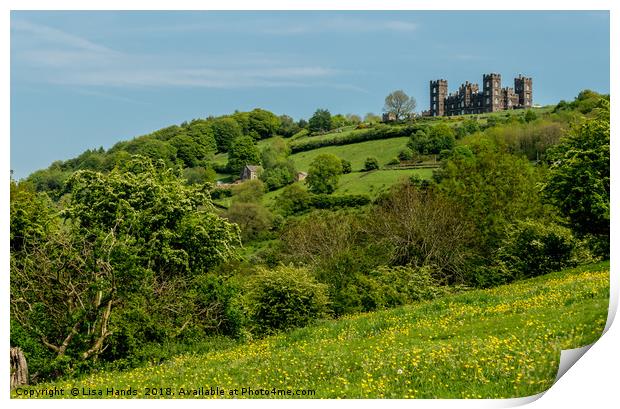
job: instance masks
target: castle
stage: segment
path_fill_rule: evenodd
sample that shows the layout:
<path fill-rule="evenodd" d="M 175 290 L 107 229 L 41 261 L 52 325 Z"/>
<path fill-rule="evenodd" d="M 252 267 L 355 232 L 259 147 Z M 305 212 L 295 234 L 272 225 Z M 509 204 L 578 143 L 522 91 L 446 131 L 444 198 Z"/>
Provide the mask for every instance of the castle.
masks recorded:
<path fill-rule="evenodd" d="M 448 116 L 468 114 L 477 114 L 511 109 L 528 108 L 532 106 L 532 78 L 520 75 L 514 79 L 514 88 L 507 87 L 501 88 L 501 74 L 492 73 L 483 75 L 483 88 L 481 93 L 478 85 L 466 82 L 460 86 L 457 92 L 448 94 L 448 85 L 447 80 L 441 79 L 430 82 L 430 110 L 426 113 L 430 116 Z"/>

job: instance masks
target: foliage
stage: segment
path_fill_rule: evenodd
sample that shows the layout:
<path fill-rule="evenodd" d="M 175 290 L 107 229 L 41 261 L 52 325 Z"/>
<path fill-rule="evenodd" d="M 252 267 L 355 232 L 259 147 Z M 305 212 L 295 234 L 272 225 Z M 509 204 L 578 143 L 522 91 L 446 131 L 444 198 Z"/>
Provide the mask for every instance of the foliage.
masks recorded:
<path fill-rule="evenodd" d="M 337 187 L 339 177 L 342 173 L 342 163 L 340 159 L 334 155 L 328 154 L 321 154 L 314 158 L 310 165 L 307 178 L 305 179 L 310 191 L 313 193 L 332 193 Z"/>
<path fill-rule="evenodd" d="M 589 234 L 604 236 L 609 236 L 610 213 L 610 126 L 608 111 L 597 118 L 591 119 L 575 127 L 563 138 L 558 146 L 550 151 L 549 158 L 552 162 L 548 178 L 543 190 L 545 197 L 559 209 L 562 214 L 568 218 L 576 232 L 582 235 Z"/>
<path fill-rule="evenodd" d="M 432 266 L 436 278 L 452 283 L 465 281 L 471 257 L 470 242 L 473 234 L 472 227 L 462 216 L 462 209 L 452 200 L 433 189 L 421 189 L 409 183 L 404 183 L 393 187 L 389 193 L 380 199 L 372 211 L 372 216 L 367 222 L 368 232 L 386 254 L 391 265 L 410 265 L 416 267 Z"/>
<path fill-rule="evenodd" d="M 364 166 L 363 171 L 369 171 L 379 169 L 379 163 L 377 158 L 375 157 L 367 157 L 364 163 Z"/>
<path fill-rule="evenodd" d="M 248 134 L 255 139 L 265 139 L 274 136 L 280 127 L 281 123 L 279 117 L 272 113 L 264 109 L 256 108 L 248 113 Z"/>
<path fill-rule="evenodd" d="M 398 157 L 399 160 L 404 161 L 409 161 L 413 159 L 413 153 L 411 149 L 407 148 L 399 152 Z"/>
<path fill-rule="evenodd" d="M 482 142 L 470 145 L 468 150 L 464 146 L 442 163 L 441 167 L 434 175 L 435 180 L 439 182 L 439 189 L 456 202 L 464 212 L 463 216 L 470 223 L 476 226 L 478 247 L 485 254 L 493 251 L 504 236 L 506 226 L 519 220 L 539 217 L 545 214 L 545 210 L 541 203 L 537 185 L 542 179 L 540 172 L 524 159 L 505 153 L 489 144 Z"/>
<path fill-rule="evenodd" d="M 347 174 L 352 172 L 352 166 L 351 162 L 345 159 L 341 159 L 341 162 L 343 174 Z"/>
<path fill-rule="evenodd" d="M 328 109 L 317 109 L 313 115 L 308 122 L 308 127 L 309 131 L 313 133 L 324 132 L 331 130 L 331 115 Z"/>
<path fill-rule="evenodd" d="M 286 138 L 292 137 L 294 135 L 299 132 L 303 128 L 299 124 L 294 121 L 293 118 L 287 115 L 279 115 L 280 125 L 277 131 L 278 134 Z"/>
<path fill-rule="evenodd" d="M 272 142 L 261 151 L 261 161 L 264 169 L 260 177 L 265 184 L 268 190 L 275 190 L 293 182 L 295 178 L 296 171 L 294 163 L 288 158 L 290 151 L 286 142 L 281 138 L 275 138 Z"/>
<path fill-rule="evenodd" d="M 310 193 L 300 184 L 295 183 L 284 188 L 280 194 L 276 197 L 276 206 L 280 213 L 286 216 L 305 211 L 309 206 Z"/>
<path fill-rule="evenodd" d="M 573 256 L 577 243 L 569 229 L 556 224 L 527 220 L 518 222 L 508 228 L 508 232 L 498 252 L 498 257 L 512 274 L 513 279 L 527 278 L 563 269 L 571 265 L 573 261 Z"/>
<path fill-rule="evenodd" d="M 199 189 L 184 185 L 181 174 L 165 167 L 163 162 L 153 163 L 145 158 L 135 158 L 122 168 L 116 168 L 107 174 L 90 171 L 78 171 L 67 181 L 71 194 L 62 213 L 32 212 L 45 196 L 36 197 L 16 192 L 11 210 L 15 220 L 12 234 L 14 250 L 11 254 L 11 318 L 55 358 L 48 368 L 40 368 L 44 376 L 57 374 L 85 364 L 99 357 L 109 360 L 119 359 L 134 352 L 129 345 L 119 348 L 127 337 L 131 337 L 136 348 L 149 340 L 173 338 L 197 331 L 203 333 L 214 330 L 200 319 L 200 307 L 185 296 L 180 304 L 178 299 L 192 289 L 197 277 L 206 273 L 218 263 L 235 255 L 238 238 L 237 228 L 214 214 L 208 196 Z M 142 317 L 151 325 L 126 327 L 122 318 L 128 314 Z M 187 316 L 197 317 L 187 322 Z M 37 354 L 33 348 L 28 353 Z M 31 218 L 42 220 L 35 223 Z"/>
<path fill-rule="evenodd" d="M 316 390 L 316 394 L 304 397 L 321 399 L 338 398 L 510 398 L 530 396 L 543 392 L 553 385 L 557 372 L 560 351 L 592 344 L 601 336 L 607 319 L 609 299 L 609 267 L 607 263 L 523 281 L 492 289 L 469 291 L 385 311 L 360 314 L 319 322 L 311 326 L 241 344 L 213 346 L 180 356 L 165 366 L 153 365 L 129 371 L 101 371 L 86 377 L 41 385 L 46 388 L 78 389 L 87 384 L 91 389 L 126 388 L 129 384 L 139 391 L 145 388 L 165 388 L 171 385 L 186 385 L 193 388 L 203 385 L 218 385 L 227 390 L 243 385 L 287 385 L 294 376 L 295 388 Z M 271 393 L 267 398 L 282 397 Z"/>
<path fill-rule="evenodd" d="M 348 134 L 338 136 L 328 139 L 315 139 L 303 142 L 293 143 L 290 146 L 292 154 L 316 149 L 328 146 L 335 146 L 355 144 L 366 141 L 388 139 L 412 135 L 416 131 L 423 128 L 415 125 L 403 126 L 393 126 L 381 124 L 369 129 L 356 131 Z"/>
<path fill-rule="evenodd" d="M 328 306 L 328 299 L 325 285 L 319 283 L 311 276 L 307 270 L 290 266 L 279 266 L 272 270 L 260 269 L 258 273 L 249 280 L 248 287 L 247 302 L 248 314 L 251 318 L 257 332 L 264 333 L 304 326 L 326 315 Z"/>
<path fill-rule="evenodd" d="M 396 120 L 402 120 L 408 118 L 412 114 L 416 107 L 416 101 L 414 97 L 409 97 L 404 91 L 400 90 L 396 90 L 391 93 L 385 98 L 384 111 L 385 112 L 394 114 Z"/>
<path fill-rule="evenodd" d="M 413 151 L 422 154 L 438 154 L 443 150 L 449 150 L 453 148 L 455 143 L 455 132 L 450 126 L 440 123 L 431 128 L 426 132 L 418 131 L 412 136 L 407 146 Z"/>
<path fill-rule="evenodd" d="M 197 184 L 214 183 L 216 179 L 216 174 L 214 169 L 197 166 L 199 167 L 187 168 L 183 170 L 183 175 L 189 185 Z"/>
<path fill-rule="evenodd" d="M 228 152 L 233 141 L 242 136 L 242 128 L 236 120 L 230 117 L 220 117 L 210 121 L 210 125 L 217 145 L 218 152 Z"/>
<path fill-rule="evenodd" d="M 535 111 L 531 109 L 528 109 L 525 114 L 524 117 L 525 122 L 532 122 L 536 120 L 537 119 L 537 115 Z"/>
<path fill-rule="evenodd" d="M 256 146 L 253 138 L 248 136 L 242 136 L 233 140 L 229 149 L 227 167 L 228 171 L 233 174 L 239 175 L 244 167 L 247 165 L 260 165 L 260 152 Z"/>

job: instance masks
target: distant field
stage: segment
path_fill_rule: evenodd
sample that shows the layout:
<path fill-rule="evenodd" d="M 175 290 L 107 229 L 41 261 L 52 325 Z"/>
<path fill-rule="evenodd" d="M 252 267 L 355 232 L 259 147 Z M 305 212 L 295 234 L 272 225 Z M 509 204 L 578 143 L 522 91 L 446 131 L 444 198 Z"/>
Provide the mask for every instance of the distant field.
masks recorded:
<path fill-rule="evenodd" d="M 312 326 L 226 348 L 179 356 L 165 363 L 122 372 L 104 371 L 81 378 L 40 385 L 36 388 L 62 388 L 67 392 L 74 388 L 97 390 L 135 388 L 138 397 L 179 397 L 179 391 L 215 387 L 226 390 L 246 387 L 268 390 L 270 394 L 236 397 L 367 398 L 506 398 L 530 396 L 548 389 L 556 376 L 561 350 L 581 347 L 596 341 L 601 335 L 606 322 L 609 296 L 609 262 L 555 273 L 487 290 L 471 291 L 384 311 L 361 314 L 320 322 Z M 312 396 L 279 396 L 277 391 L 287 389 L 297 392 L 313 390 Z M 156 396 L 145 396 L 145 388 L 156 392 Z M 231 398 L 227 391 L 223 398 Z"/>
<path fill-rule="evenodd" d="M 349 160 L 352 164 L 353 170 L 361 170 L 367 157 L 373 156 L 378 159 L 380 166 L 383 166 L 392 159 L 396 157 L 400 151 L 406 148 L 408 137 L 401 137 L 389 139 L 368 141 L 350 145 L 334 146 L 330 146 L 291 155 L 290 158 L 294 161 L 297 168 L 303 171 L 307 171 L 311 162 L 317 155 L 326 153 L 333 154 L 343 159 Z"/>
<path fill-rule="evenodd" d="M 369 172 L 355 172 L 341 176 L 338 187 L 335 194 L 367 194 L 371 196 L 377 196 L 380 192 L 385 191 L 391 186 L 402 180 L 406 179 L 415 174 L 419 175 L 422 179 L 430 179 L 432 175 L 433 169 L 408 169 L 406 170 L 377 170 Z"/>

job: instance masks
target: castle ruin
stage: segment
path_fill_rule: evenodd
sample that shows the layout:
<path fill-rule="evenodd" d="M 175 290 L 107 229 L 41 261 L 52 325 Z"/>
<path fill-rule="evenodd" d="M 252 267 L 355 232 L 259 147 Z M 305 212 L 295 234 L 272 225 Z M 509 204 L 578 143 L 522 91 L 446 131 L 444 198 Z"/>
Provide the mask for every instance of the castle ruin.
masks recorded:
<path fill-rule="evenodd" d="M 501 74 L 492 73 L 483 75 L 483 88 L 481 93 L 478 85 L 466 82 L 460 86 L 457 92 L 448 94 L 448 85 L 447 80 L 441 79 L 430 82 L 430 116 L 446 116 L 487 113 L 505 110 L 527 108 L 532 107 L 532 78 L 520 75 L 514 79 L 514 88 L 509 87 L 501 88 Z"/>

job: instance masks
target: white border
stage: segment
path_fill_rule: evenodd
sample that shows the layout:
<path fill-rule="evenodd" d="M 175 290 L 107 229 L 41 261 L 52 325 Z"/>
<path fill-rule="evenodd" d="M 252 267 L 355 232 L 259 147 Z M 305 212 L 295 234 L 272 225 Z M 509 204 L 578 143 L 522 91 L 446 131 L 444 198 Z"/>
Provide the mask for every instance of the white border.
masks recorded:
<path fill-rule="evenodd" d="M 64 0 L 52 2 L 41 0 L 6 0 L 2 2 L 0 53 L 3 57 L 2 72 L 3 93 L 0 104 L 0 123 L 3 127 L 2 138 L 3 148 L 0 152 L 2 159 L 2 172 L 8 176 L 10 165 L 10 114 L 10 75 L 9 71 L 10 39 L 10 10 L 173 10 L 177 9 L 188 10 L 346 10 L 353 8 L 360 10 L 604 10 L 611 10 L 611 50 L 617 50 L 620 22 L 618 1 L 592 0 L 587 2 L 575 1 L 522 0 L 518 2 L 478 1 L 451 1 L 361 0 L 353 2 L 321 0 L 272 0 L 256 2 L 237 0 L 223 2 L 186 0 L 166 1 L 157 0 L 146 2 L 127 0 L 90 1 Z M 531 405 L 536 408 L 579 407 L 610 407 L 612 402 L 617 404 L 620 390 L 617 386 L 617 374 L 620 367 L 619 349 L 620 333 L 617 324 L 610 327 L 607 333 L 548 391 Z M 2 337 L 0 351 L 9 351 L 8 332 L 9 286 L 8 233 L 9 229 L 8 184 L 4 183 L 2 187 L 1 218 L 0 224 L 4 233 L 1 240 L 3 276 L 0 282 L 0 289 L 3 295 L 0 322 Z M 514 406 L 526 400 L 446 400 L 426 401 L 390 400 L 388 404 L 402 407 L 464 407 L 469 408 Z M 618 122 L 616 105 L 618 92 L 617 74 L 619 70 L 617 52 L 611 54 L 611 61 L 612 135 Z M 616 269 L 612 268 L 610 315 L 609 326 L 617 309 L 619 284 Z M 292 402 L 286 401 L 252 401 L 251 406 L 270 407 L 288 407 Z M 240 405 L 239 402 L 213 402 L 192 401 L 183 403 L 198 407 L 227 405 Z M 42 401 L 45 406 L 83 406 L 85 400 L 71 401 Z M 321 401 L 321 405 L 333 406 L 343 403 L 366 406 L 375 405 L 372 401 Z M 616 163 L 618 158 L 616 144 L 612 141 L 612 180 L 617 181 Z M 3 377 L 5 387 L 0 389 L 0 403 L 9 400 L 8 387 L 8 370 Z M 18 407 L 36 405 L 34 401 L 10 400 L 10 404 Z M 148 401 L 149 406 L 170 407 L 171 401 Z M 314 407 L 317 401 L 296 401 L 295 406 Z M 8 368 L 8 354 L 1 354 L 0 367 Z M 128 406 L 137 404 L 129 401 L 115 401 L 113 405 Z M 110 402 L 90 401 L 93 406 L 108 406 Z M 612 213 L 617 214 L 617 202 L 612 201 Z M 617 231 L 617 217 L 612 222 L 612 232 Z M 612 182 L 612 197 L 615 197 L 616 183 Z M 612 255 L 617 248 L 616 242 L 612 240 Z"/>

